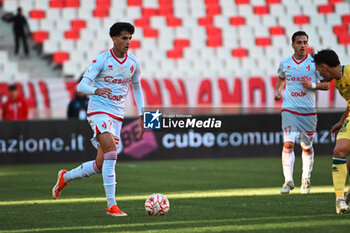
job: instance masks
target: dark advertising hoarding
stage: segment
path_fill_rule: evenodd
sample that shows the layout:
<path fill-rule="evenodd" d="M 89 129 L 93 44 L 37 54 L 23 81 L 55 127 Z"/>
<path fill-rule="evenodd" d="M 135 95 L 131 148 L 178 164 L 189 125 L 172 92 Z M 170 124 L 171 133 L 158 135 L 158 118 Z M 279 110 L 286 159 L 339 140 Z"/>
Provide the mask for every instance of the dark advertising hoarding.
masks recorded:
<path fill-rule="evenodd" d="M 280 114 L 238 114 L 236 115 L 194 116 L 187 122 L 185 117 L 178 117 L 176 121 L 171 118 L 163 117 L 161 129 L 147 129 L 143 138 L 138 138 L 137 118 L 126 118 L 121 132 L 121 140 L 118 160 L 147 160 L 172 159 L 221 158 L 281 156 L 283 137 L 281 129 L 281 119 Z M 0 164 L 21 163 L 35 163 L 81 161 L 95 159 L 96 151 L 90 142 L 92 131 L 87 121 L 75 120 L 51 120 L 49 121 L 5 122 L 0 122 Z M 318 125 L 314 140 L 314 147 L 316 155 L 331 155 L 335 140 L 329 132 L 332 125 L 339 120 L 341 113 L 320 113 L 318 117 Z M 211 127 L 221 121 L 220 128 Z M 296 144 L 296 154 L 300 150 L 300 146 Z M 184 124 L 180 123 L 183 118 Z"/>

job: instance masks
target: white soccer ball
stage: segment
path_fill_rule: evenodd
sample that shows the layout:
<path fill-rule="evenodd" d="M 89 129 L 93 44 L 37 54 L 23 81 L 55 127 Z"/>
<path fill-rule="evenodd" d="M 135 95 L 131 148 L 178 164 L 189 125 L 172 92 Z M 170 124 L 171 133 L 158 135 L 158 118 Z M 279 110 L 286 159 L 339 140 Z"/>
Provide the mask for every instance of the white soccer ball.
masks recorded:
<path fill-rule="evenodd" d="M 170 205 L 170 204 L 168 200 L 165 195 L 159 193 L 155 193 L 151 195 L 150 195 L 145 202 L 145 208 L 149 215 L 164 215 L 169 211 Z"/>

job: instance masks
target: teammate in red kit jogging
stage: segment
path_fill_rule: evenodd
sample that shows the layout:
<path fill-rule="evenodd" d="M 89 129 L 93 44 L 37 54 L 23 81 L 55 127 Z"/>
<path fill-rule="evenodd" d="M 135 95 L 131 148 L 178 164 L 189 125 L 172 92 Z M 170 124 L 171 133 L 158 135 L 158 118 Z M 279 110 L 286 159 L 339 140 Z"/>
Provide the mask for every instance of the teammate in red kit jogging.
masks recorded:
<path fill-rule="evenodd" d="M 20 120 L 28 120 L 28 110 L 26 102 L 24 99 L 18 96 L 17 86 L 13 84 L 9 86 L 9 99 L 8 99 L 3 106 L 2 119 L 5 120 L 9 121 Z"/>
<path fill-rule="evenodd" d="M 138 108 L 139 118 L 140 137 L 144 135 L 143 120 L 143 109 L 144 105 L 142 91 L 140 83 L 140 66 L 138 61 L 135 56 L 128 51 L 134 30 L 134 26 L 129 23 L 119 22 L 113 25 L 110 29 L 110 36 L 113 42 L 113 48 L 100 54 L 92 62 L 84 74 L 83 78 L 77 86 L 77 90 L 91 96 L 89 102 L 87 114 L 89 123 L 94 133 L 92 144 L 98 149 L 96 160 L 86 162 L 76 168 L 69 171 L 63 170 L 59 170 L 57 183 L 52 190 L 52 195 L 54 199 L 58 198 L 62 190 L 70 181 L 80 178 L 85 178 L 97 173 L 102 173 L 103 180 L 107 201 L 107 214 L 113 216 L 126 216 L 127 214 L 120 210 L 117 205 L 115 198 L 115 188 L 116 184 L 115 169 L 117 158 L 117 147 L 119 143 L 120 133 L 125 110 L 125 102 L 131 83 L 133 88 L 134 98 Z"/>

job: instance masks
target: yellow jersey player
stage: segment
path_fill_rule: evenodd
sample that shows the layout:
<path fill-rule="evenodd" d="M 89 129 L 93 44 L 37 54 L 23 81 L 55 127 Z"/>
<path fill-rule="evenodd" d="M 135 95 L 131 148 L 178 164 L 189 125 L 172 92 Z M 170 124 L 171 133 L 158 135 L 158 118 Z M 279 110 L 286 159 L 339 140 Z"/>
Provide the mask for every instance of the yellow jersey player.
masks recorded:
<path fill-rule="evenodd" d="M 350 126 L 349 122 L 350 118 L 349 114 L 350 98 L 350 64 L 348 65 L 342 66 L 336 53 L 332 50 L 328 49 L 324 49 L 314 55 L 314 61 L 316 65 L 316 68 L 323 77 L 325 81 L 329 82 L 334 79 L 335 85 L 341 95 L 347 102 L 347 107 L 339 122 L 334 125 L 331 130 L 332 134 L 338 133 L 336 140 L 336 143 L 333 154 L 332 167 L 332 175 L 336 198 L 336 214 L 348 213 L 350 212 L 349 208 L 350 196 L 350 188 L 344 198 L 344 190 L 348 171 L 346 163 L 346 157 L 350 152 Z"/>

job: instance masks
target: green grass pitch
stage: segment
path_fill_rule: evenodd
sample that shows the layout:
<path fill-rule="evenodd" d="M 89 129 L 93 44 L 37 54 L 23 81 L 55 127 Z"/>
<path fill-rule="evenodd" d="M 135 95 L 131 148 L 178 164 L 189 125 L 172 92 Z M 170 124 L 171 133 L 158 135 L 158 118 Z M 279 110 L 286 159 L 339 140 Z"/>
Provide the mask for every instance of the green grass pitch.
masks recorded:
<path fill-rule="evenodd" d="M 80 163 L 0 166 L 0 233 L 9 232 L 13 233 L 36 232 L 182 232 L 270 232 L 274 233 L 303 232 L 333 232 L 338 233 L 350 231 L 350 215 L 336 215 L 331 173 L 331 156 L 316 156 L 312 180 L 311 195 L 300 195 L 301 165 L 300 157 L 296 157 L 294 178 L 297 188 L 288 195 L 278 194 L 283 181 L 280 158 L 266 158 L 162 161 L 142 162 L 119 162 L 116 169 L 117 179 L 117 199 L 119 207 L 129 215 L 125 217 L 112 217 L 105 214 L 106 204 L 101 174 L 86 179 L 73 181 L 63 191 L 59 200 L 51 200 L 51 190 L 56 181 L 57 171 L 62 168 L 72 169 Z M 144 208 L 144 203 L 147 196 L 156 192 L 164 193 L 170 201 L 170 212 L 164 216 L 148 216 Z"/>

